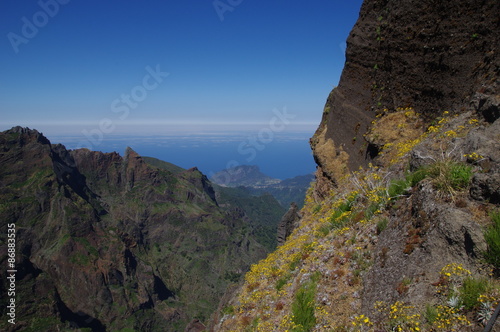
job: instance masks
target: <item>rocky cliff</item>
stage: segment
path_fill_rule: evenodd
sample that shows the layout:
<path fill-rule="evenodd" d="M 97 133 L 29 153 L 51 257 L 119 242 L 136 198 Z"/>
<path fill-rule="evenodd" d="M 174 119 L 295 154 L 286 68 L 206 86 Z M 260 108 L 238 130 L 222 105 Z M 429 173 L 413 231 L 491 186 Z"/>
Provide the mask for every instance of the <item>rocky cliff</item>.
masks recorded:
<path fill-rule="evenodd" d="M 498 1 L 387 1 L 365 0 L 360 11 L 360 16 L 347 41 L 346 62 L 339 85 L 328 95 L 321 124 L 311 141 L 314 157 L 318 165 L 315 184 L 310 188 L 298 225 L 277 250 L 252 267 L 237 295 L 226 304 L 214 329 L 218 331 L 242 330 L 291 331 L 481 331 L 500 300 L 499 262 L 495 259 L 500 253 L 500 149 L 500 99 L 498 82 L 500 67 L 498 52 L 500 29 Z"/>
<path fill-rule="evenodd" d="M 170 171 L 149 165 L 130 148 L 123 157 L 115 153 L 94 152 L 85 149 L 69 151 L 61 145 L 53 145 L 38 131 L 17 127 L 0 134 L 0 245 L 0 264 L 6 268 L 8 260 L 7 241 L 8 228 L 15 224 L 16 242 L 15 326 L 2 319 L 0 326 L 1 330 L 50 331 L 69 329 L 165 331 L 181 331 L 193 319 L 198 319 L 196 326 L 207 321 L 227 286 L 237 281 L 251 263 L 264 256 L 266 250 L 256 239 L 253 224 L 242 209 L 220 208 L 210 181 L 196 169 Z M 2 267 L 0 285 L 2 317 L 6 317 L 10 283 L 6 278 L 6 269 Z"/>
<path fill-rule="evenodd" d="M 437 1 L 429 0 L 416 3 L 412 1 L 364 1 L 358 21 L 352 30 L 347 41 L 346 62 L 338 87 L 331 92 L 324 108 L 322 121 L 312 140 L 314 156 L 319 167 L 318 176 L 333 182 L 350 170 L 356 170 L 360 165 L 365 166 L 377 156 L 381 147 L 377 140 L 365 140 L 363 135 L 368 132 L 372 121 L 382 114 L 401 108 L 411 107 L 422 116 L 422 123 L 416 128 L 421 134 L 444 110 L 456 114 L 469 110 L 477 111 L 491 123 L 498 115 L 498 106 L 499 44 L 499 5 L 497 1 Z"/>

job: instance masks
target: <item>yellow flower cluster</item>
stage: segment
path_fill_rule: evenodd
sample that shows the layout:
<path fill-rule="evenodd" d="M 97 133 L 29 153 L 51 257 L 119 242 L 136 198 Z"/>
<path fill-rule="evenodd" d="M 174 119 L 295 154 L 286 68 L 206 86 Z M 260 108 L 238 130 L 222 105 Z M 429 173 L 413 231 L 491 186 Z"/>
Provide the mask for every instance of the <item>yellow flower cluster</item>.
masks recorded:
<path fill-rule="evenodd" d="M 482 159 L 484 159 L 484 157 L 475 152 L 474 152 L 470 154 L 465 154 L 462 156 L 473 162 L 476 162 Z"/>
<path fill-rule="evenodd" d="M 363 314 L 359 315 L 354 317 L 354 321 L 352 321 L 352 325 L 361 329 L 364 327 L 368 327 L 373 326 L 373 322 L 369 319 L 369 317 Z"/>
<path fill-rule="evenodd" d="M 438 305 L 436 308 L 437 312 L 437 316 L 435 320 L 432 325 L 435 331 L 462 331 L 463 329 L 471 324 L 465 316 L 461 314 L 458 309 L 443 305 Z"/>
<path fill-rule="evenodd" d="M 454 279 L 463 279 L 463 277 L 471 275 L 471 272 L 467 269 L 463 268 L 462 264 L 452 263 L 443 267 L 440 272 L 440 275 L 444 280 L 451 281 Z"/>
<path fill-rule="evenodd" d="M 444 134 L 445 136 L 450 137 L 456 137 L 458 136 L 457 132 L 453 130 L 448 130 L 450 131 L 446 131 Z"/>
<path fill-rule="evenodd" d="M 478 299 L 479 302 L 482 303 L 489 303 L 493 306 L 491 307 L 496 307 L 499 303 L 500 302 L 500 298 L 498 298 L 490 294 L 481 294 Z"/>
<path fill-rule="evenodd" d="M 291 331 L 295 331 L 298 327 L 294 322 L 294 317 L 295 316 L 286 314 L 287 315 L 284 315 L 280 323 L 279 328 L 280 331 L 290 332 Z M 272 329 L 267 330 L 270 331 L 272 331 Z"/>
<path fill-rule="evenodd" d="M 397 301 L 388 307 L 385 302 L 379 301 L 375 303 L 375 308 L 380 312 L 387 315 L 386 328 L 391 331 L 405 332 L 407 331 L 412 332 L 416 332 L 421 331 L 420 322 L 421 318 L 421 314 L 414 313 L 415 307 L 407 305 L 400 301 Z"/>

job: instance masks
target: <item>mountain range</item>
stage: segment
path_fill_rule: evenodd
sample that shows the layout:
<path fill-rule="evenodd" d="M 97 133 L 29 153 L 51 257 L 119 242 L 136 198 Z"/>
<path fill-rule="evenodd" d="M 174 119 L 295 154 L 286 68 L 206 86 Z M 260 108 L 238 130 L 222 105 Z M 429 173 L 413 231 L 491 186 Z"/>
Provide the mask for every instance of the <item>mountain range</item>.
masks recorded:
<path fill-rule="evenodd" d="M 193 318 L 207 323 L 229 285 L 239 281 L 250 265 L 275 247 L 277 224 L 284 210 L 272 196 L 252 197 L 245 206 L 230 187 L 222 194 L 217 194 L 209 180 L 195 168 L 186 170 L 171 164 L 151 158 L 143 158 L 129 148 L 123 157 L 116 153 L 103 153 L 82 149 L 70 151 L 60 144 L 53 144 L 39 132 L 26 128 L 17 127 L 0 133 L 0 214 L 2 234 L 7 234 L 8 225 L 15 225 L 16 237 L 16 326 L 1 320 L 1 330 L 45 331 L 62 329 L 85 328 L 95 331 L 114 330 L 182 331 Z M 6 314 L 8 286 L 6 270 L 2 268 L 0 285 L 2 316 Z M 6 237 L 2 237 L 0 263 L 6 267 L 8 258 Z"/>

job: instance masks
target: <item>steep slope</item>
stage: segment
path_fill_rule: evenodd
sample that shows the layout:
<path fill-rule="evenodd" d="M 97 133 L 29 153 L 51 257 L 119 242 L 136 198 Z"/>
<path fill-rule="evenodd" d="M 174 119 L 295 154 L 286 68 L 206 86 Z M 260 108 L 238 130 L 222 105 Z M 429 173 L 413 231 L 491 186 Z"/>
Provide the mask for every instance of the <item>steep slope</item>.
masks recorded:
<path fill-rule="evenodd" d="M 332 91 L 326 103 L 321 124 L 311 142 L 318 169 L 315 183 L 310 189 L 297 227 L 276 251 L 252 267 L 237 295 L 227 302 L 214 329 L 218 331 L 481 331 L 500 300 L 500 265 L 497 259 L 500 246 L 500 154 L 499 64 L 498 49 L 500 32 L 499 3 L 495 1 L 396 1 L 364 0 L 359 19 L 348 38 L 347 59 L 339 86 Z"/>
<path fill-rule="evenodd" d="M 147 165 L 133 150 L 128 149 L 123 157 L 115 153 L 103 153 L 84 150 L 67 151 L 62 145 L 53 145 L 38 131 L 17 127 L 0 134 L 0 212 L 1 246 L 0 265 L 7 266 L 7 228 L 14 223 L 16 231 L 16 326 L 4 320 L 0 323 L 2 330 L 22 329 L 28 331 L 55 330 L 67 328 L 90 328 L 96 331 L 130 329 L 145 331 L 182 331 L 191 319 L 197 318 L 206 323 L 228 285 L 237 281 L 250 264 L 266 253 L 264 247 L 255 241 L 252 227 L 237 211 L 220 209 L 215 198 L 215 192 L 205 176 L 195 169 L 175 173 Z M 6 313 L 8 281 L 2 268 L 0 286 L 3 317 Z"/>
<path fill-rule="evenodd" d="M 500 156 L 498 148 L 500 119 L 493 123 L 482 122 L 471 112 L 457 116 L 444 117 L 413 142 L 407 142 L 412 148 L 402 154 L 397 146 L 384 148 L 384 155 L 394 156 L 388 169 L 371 165 L 337 181 L 337 186 L 322 199 L 310 188 L 298 226 L 277 250 L 257 264 L 253 265 L 237 295 L 224 306 L 215 331 L 250 330 L 279 331 L 480 331 L 500 300 L 500 264 L 489 265 L 484 257 L 499 254 L 493 248 L 500 248 L 500 214 L 498 196 L 500 192 Z M 491 224 L 496 220 L 496 237 L 487 241 L 484 234 Z"/>

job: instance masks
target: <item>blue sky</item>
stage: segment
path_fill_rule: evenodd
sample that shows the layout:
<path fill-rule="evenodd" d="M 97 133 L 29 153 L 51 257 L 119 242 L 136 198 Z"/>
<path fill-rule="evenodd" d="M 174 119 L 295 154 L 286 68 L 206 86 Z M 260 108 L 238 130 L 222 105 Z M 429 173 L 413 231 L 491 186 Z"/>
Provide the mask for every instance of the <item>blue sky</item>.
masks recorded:
<path fill-rule="evenodd" d="M 330 91 L 338 82 L 343 65 L 345 41 L 357 18 L 362 1 L 299 1 L 201 0 L 102 1 L 50 0 L 30 1 L 2 0 L 0 7 L 0 131 L 18 124 L 38 129 L 49 135 L 81 135 L 82 130 L 100 130 L 106 134 L 161 134 L 182 128 L 195 130 L 208 129 L 216 131 L 225 126 L 235 129 L 266 125 L 273 117 L 273 110 L 284 109 L 294 116 L 289 125 L 291 130 L 314 130 L 320 120 L 323 106 Z"/>

